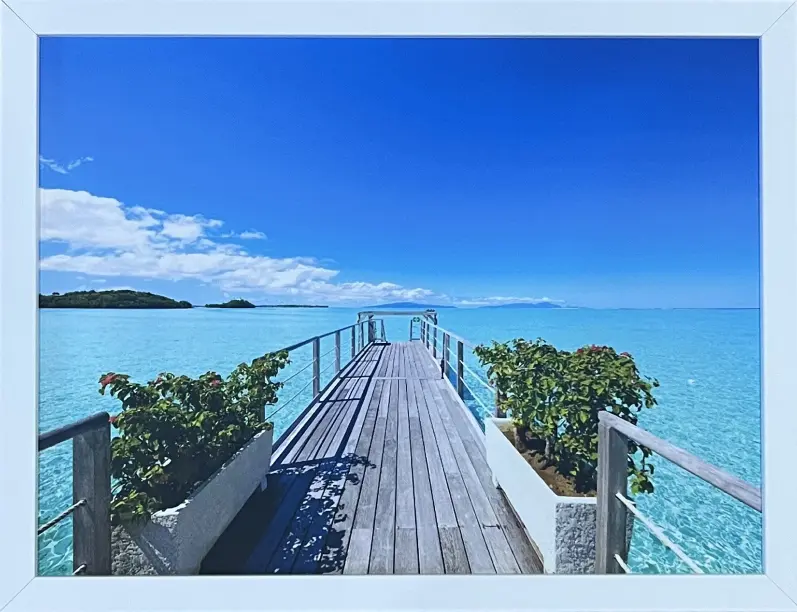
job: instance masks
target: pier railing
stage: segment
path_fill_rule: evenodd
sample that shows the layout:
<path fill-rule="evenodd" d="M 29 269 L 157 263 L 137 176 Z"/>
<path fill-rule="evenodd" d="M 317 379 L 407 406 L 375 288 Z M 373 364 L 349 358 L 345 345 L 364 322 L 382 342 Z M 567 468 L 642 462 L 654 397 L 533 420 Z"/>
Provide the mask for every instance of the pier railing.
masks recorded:
<path fill-rule="evenodd" d="M 71 515 L 73 523 L 73 574 L 98 575 L 111 575 L 111 530 L 110 521 L 111 481 L 110 418 L 108 412 L 100 412 L 90 417 L 40 435 L 38 439 L 38 451 L 43 451 L 63 442 L 72 441 L 72 460 L 73 503 L 37 529 L 39 536 L 51 529 Z"/>
<path fill-rule="evenodd" d="M 71 505 L 39 527 L 38 532 L 39 537 L 72 515 L 73 575 L 112 575 L 110 506 L 112 499 L 110 414 L 104 411 L 94 415 L 42 434 L 38 438 L 38 451 L 42 452 L 64 442 L 72 441 L 72 463 L 73 499 Z M 306 339 L 273 352 L 292 352 L 312 344 L 312 360 L 281 382 L 286 383 L 312 367 L 311 379 L 289 399 L 264 416 L 268 420 L 299 397 L 312 385 L 311 404 L 322 392 L 322 375 L 333 367 L 332 378 L 342 370 L 344 351 L 350 351 L 349 364 L 372 343 L 386 341 L 384 321 L 371 316 L 354 324 Z M 327 338 L 334 338 L 334 347 L 325 353 L 321 354 L 321 341 Z M 321 360 L 334 352 L 334 358 L 328 367 L 322 369 Z M 382 323 L 378 331 L 377 323 Z"/>
<path fill-rule="evenodd" d="M 359 317 L 356 323 L 306 339 L 274 352 L 286 352 L 291 353 L 309 345 L 312 346 L 312 359 L 280 382 L 287 384 L 312 367 L 312 372 L 309 380 L 297 389 L 292 389 L 289 399 L 278 403 L 273 410 L 265 415 L 266 420 L 269 420 L 288 406 L 293 404 L 303 396 L 308 389 L 312 387 L 309 404 L 313 403 L 324 390 L 323 377 L 327 372 L 331 380 L 344 368 L 342 356 L 347 349 L 350 354 L 347 364 L 354 360 L 365 348 L 376 342 L 386 342 L 384 320 L 373 317 Z M 321 341 L 328 338 L 334 338 L 334 346 L 322 354 Z M 326 367 L 322 367 L 322 360 L 334 353 L 334 358 Z M 280 437 L 284 437 L 289 432 L 285 430 Z M 279 438 L 274 445 L 279 444 Z M 380 329 L 376 326 L 381 323 Z"/>
<path fill-rule="evenodd" d="M 762 512 L 762 502 L 760 490 L 739 478 L 703 461 L 694 455 L 606 411 L 598 413 L 599 421 L 596 556 L 595 572 L 600 574 L 609 573 L 631 573 L 625 554 L 626 521 L 629 513 L 642 523 L 657 539 L 695 573 L 704 573 L 660 528 L 638 510 L 633 502 L 627 498 L 628 462 L 628 445 L 630 440 L 648 448 L 653 452 L 757 511 Z"/>
<path fill-rule="evenodd" d="M 649 518 L 645 516 L 627 496 L 628 470 L 628 442 L 633 441 L 648 448 L 653 452 L 755 510 L 762 512 L 762 502 L 760 489 L 631 423 L 609 412 L 599 411 L 598 469 L 596 551 L 595 574 L 632 573 L 627 561 L 626 524 L 629 513 L 661 543 L 670 550 L 694 573 L 703 573 L 702 569 Z M 497 390 L 464 362 L 464 348 L 475 349 L 475 344 L 456 334 L 439 326 L 434 318 L 424 317 L 421 321 L 421 341 L 430 352 L 433 358 L 441 362 L 441 377 L 447 379 L 464 402 L 466 389 L 470 398 L 481 407 L 486 417 L 505 415 L 497 413 L 497 400 L 490 408 L 466 382 L 465 372 L 497 398 Z M 456 350 L 450 348 L 453 340 Z"/>

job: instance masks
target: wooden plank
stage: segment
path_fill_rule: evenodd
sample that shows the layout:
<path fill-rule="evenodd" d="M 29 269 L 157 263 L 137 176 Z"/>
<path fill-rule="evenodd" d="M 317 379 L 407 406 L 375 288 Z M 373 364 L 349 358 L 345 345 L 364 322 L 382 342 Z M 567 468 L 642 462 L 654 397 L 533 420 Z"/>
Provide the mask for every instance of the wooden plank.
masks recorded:
<path fill-rule="evenodd" d="M 396 528 L 395 541 L 395 553 L 394 574 L 419 574 L 418 541 L 417 530 L 413 527 L 403 527 L 399 526 Z"/>
<path fill-rule="evenodd" d="M 292 522 L 296 511 L 301 503 L 314 476 L 314 472 L 307 465 L 301 468 L 292 470 L 293 476 L 287 494 L 276 508 L 276 512 L 270 518 L 267 530 L 252 552 L 245 564 L 243 573 L 264 573 L 270 564 L 273 557 L 283 539 L 285 533 Z"/>
<path fill-rule="evenodd" d="M 472 573 L 487 574 L 496 572 L 480 526 L 477 519 L 470 499 L 460 474 L 453 474 L 449 473 L 447 479 L 458 522 Z"/>
<path fill-rule="evenodd" d="M 502 530 L 497 526 L 484 526 L 482 529 L 487 546 L 494 563 L 497 574 L 519 574 L 520 570 L 506 537 Z"/>
<path fill-rule="evenodd" d="M 457 522 L 442 465 L 437 443 L 436 434 L 432 427 L 429 415 L 429 409 L 422 381 L 411 381 L 417 400 L 423 442 L 437 523 L 439 528 L 448 527 L 457 527 Z M 445 432 L 440 431 L 437 435 L 446 436 Z"/>
<path fill-rule="evenodd" d="M 354 444 L 354 452 L 350 452 L 351 447 L 348 443 L 344 455 L 352 464 L 328 534 L 320 557 L 319 570 L 323 573 L 340 573 L 343 569 L 348 550 L 363 478 L 375 428 L 380 397 L 374 393 L 376 385 L 372 382 L 368 387 L 362 409 L 365 413 L 361 432 L 359 438 Z"/>
<path fill-rule="evenodd" d="M 332 402 L 325 402 L 324 411 L 319 413 L 312 431 L 306 439 L 306 441 L 299 452 L 294 456 L 293 462 L 299 462 L 306 461 L 314 458 L 324 439 L 329 434 L 329 426 L 336 416 L 342 407 L 343 402 Z M 353 381 L 347 381 L 348 383 L 353 384 Z"/>
<path fill-rule="evenodd" d="M 460 470 L 453 453 L 449 439 L 445 432 L 445 428 L 451 425 L 444 423 L 441 414 L 447 410 L 440 397 L 435 391 L 435 386 L 433 382 L 423 381 L 421 384 L 426 400 L 427 410 L 430 420 L 431 428 L 435 433 L 438 451 L 443 469 L 446 474 L 459 474 Z"/>
<path fill-rule="evenodd" d="M 318 432 L 322 421 L 328 413 L 329 409 L 329 401 L 323 401 L 318 404 L 318 408 L 315 411 L 301 427 L 295 431 L 289 446 L 282 452 L 278 463 L 282 465 L 290 464 L 296 461 L 298 456 L 302 453 L 306 456 L 311 450 L 306 447 L 313 437 Z M 327 399 L 332 400 L 338 397 L 341 393 L 345 393 L 353 382 L 351 379 L 343 379 L 339 385 L 331 392 Z"/>
<path fill-rule="evenodd" d="M 390 396 L 385 391 L 386 384 L 381 381 L 375 381 L 374 395 L 378 398 L 378 410 L 373 437 L 368 456 L 368 465 L 363 475 L 362 484 L 357 502 L 355 513 L 352 538 L 357 534 L 357 539 L 350 542 L 345 561 L 344 573 L 363 573 L 363 565 L 366 573 L 370 560 L 370 552 L 373 535 L 374 522 L 387 420 L 387 402 Z"/>
<path fill-rule="evenodd" d="M 396 523 L 399 528 L 415 528 L 415 511 L 413 491 L 413 474 L 412 466 L 407 389 L 407 381 L 398 381 L 398 403 L 397 488 L 399 492 L 397 498 Z"/>
<path fill-rule="evenodd" d="M 387 415 L 389 396 L 387 390 L 388 384 L 381 381 L 376 381 L 374 394 L 379 397 L 379 405 L 374 434 L 368 458 L 369 464 L 363 476 L 363 483 L 358 502 L 354 528 L 373 528 L 378 491 L 387 422 Z"/>
<path fill-rule="evenodd" d="M 446 382 L 432 383 L 434 388 L 432 392 L 433 396 L 443 398 L 443 404 L 449 409 L 439 412 L 446 431 L 454 430 L 458 432 L 481 485 L 486 493 L 499 524 L 505 532 L 516 559 L 523 573 L 537 574 L 542 572 L 542 563 L 530 542 L 528 536 L 500 491 L 496 489 L 492 483 L 491 472 L 487 463 L 484 445 L 480 440 L 476 440 L 475 428 L 467 419 L 471 418 L 464 407 L 457 404 L 458 400 Z"/>
<path fill-rule="evenodd" d="M 498 526 L 497 518 L 485 491 L 479 479 L 470 457 L 460 437 L 458 429 L 452 425 L 450 418 L 446 420 L 446 412 L 441 410 L 441 415 L 444 425 L 443 429 L 448 437 L 451 447 L 460 470 L 462 478 L 480 524 L 484 526 Z M 433 384 L 428 386 L 432 388 L 433 396 L 435 397 Z"/>
<path fill-rule="evenodd" d="M 316 573 L 319 569 L 329 569 L 320 567 L 322 563 L 322 555 L 336 514 L 339 508 L 341 498 L 352 468 L 356 461 L 352 456 L 360 437 L 364 425 L 368 404 L 364 403 L 359 408 L 353 428 L 341 456 L 335 460 L 328 462 L 329 470 L 325 475 L 327 481 L 320 507 L 308 510 L 316 515 L 304 536 L 304 543 L 298 554 L 291 573 L 300 574 Z M 351 407 L 352 412 L 356 411 L 360 400 L 356 398 L 347 402 Z M 358 381 L 358 387 L 365 387 L 365 380 Z"/>
<path fill-rule="evenodd" d="M 362 575 L 368 573 L 370 554 L 373 536 L 373 528 L 354 528 L 351 535 L 343 571 L 344 574 Z"/>
<path fill-rule="evenodd" d="M 445 574 L 470 574 L 470 569 L 461 533 L 459 527 L 440 527 L 439 530 L 441 547 L 445 570 Z"/>
<path fill-rule="evenodd" d="M 296 559 L 306 540 L 306 534 L 313 523 L 322 504 L 322 500 L 327 482 L 327 471 L 323 465 L 314 463 L 308 471 L 312 478 L 296 509 L 285 533 L 266 568 L 264 573 L 291 573 Z"/>
<path fill-rule="evenodd" d="M 367 379 L 359 379 L 353 393 L 349 396 L 344 409 L 346 412 L 346 418 L 339 424 L 338 429 L 331 441 L 328 448 L 323 456 L 330 457 L 336 456 L 340 450 L 340 447 L 347 435 L 351 422 L 356 416 L 364 414 L 365 410 L 359 410 L 367 389 Z"/>
<path fill-rule="evenodd" d="M 384 393 L 389 394 L 387 419 L 374 527 L 374 537 L 372 545 L 369 573 L 376 574 L 393 574 L 395 535 L 397 469 L 398 393 L 398 381 L 392 381 L 386 385 Z"/>
<path fill-rule="evenodd" d="M 408 399 L 409 429 L 411 444 L 413 483 L 418 541 L 419 565 L 420 574 L 443 574 L 444 570 L 428 470 L 426 461 L 417 397 L 413 387 L 408 380 Z"/>
<path fill-rule="evenodd" d="M 382 354 L 380 360 L 379 364 L 376 371 L 375 376 L 380 377 L 385 377 L 386 373 L 387 361 L 390 354 L 394 348 L 392 345 L 388 345 L 388 346 Z"/>

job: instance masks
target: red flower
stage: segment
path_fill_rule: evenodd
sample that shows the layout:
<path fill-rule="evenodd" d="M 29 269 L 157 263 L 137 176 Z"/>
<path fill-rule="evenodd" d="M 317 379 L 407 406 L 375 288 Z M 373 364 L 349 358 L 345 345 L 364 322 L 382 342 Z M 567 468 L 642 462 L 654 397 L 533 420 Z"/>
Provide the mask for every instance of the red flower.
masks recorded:
<path fill-rule="evenodd" d="M 579 354 L 583 353 L 584 348 L 581 348 L 577 349 L 576 353 Z"/>
<path fill-rule="evenodd" d="M 100 380 L 100 384 L 103 388 L 112 383 L 117 377 L 117 375 L 113 373 L 110 373 L 104 377 Z"/>
<path fill-rule="evenodd" d="M 109 423 L 114 424 L 115 424 L 116 420 L 117 420 L 117 416 L 110 416 L 109 419 Z"/>
<path fill-rule="evenodd" d="M 221 383 L 221 381 L 217 379 L 214 380 L 210 382 L 210 384 L 213 387 L 218 387 Z"/>

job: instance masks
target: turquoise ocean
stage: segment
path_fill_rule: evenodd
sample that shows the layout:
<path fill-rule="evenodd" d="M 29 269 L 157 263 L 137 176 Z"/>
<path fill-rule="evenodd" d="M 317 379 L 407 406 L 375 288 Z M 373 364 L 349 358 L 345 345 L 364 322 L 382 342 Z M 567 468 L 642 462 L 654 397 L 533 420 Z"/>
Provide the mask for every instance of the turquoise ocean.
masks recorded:
<path fill-rule="evenodd" d="M 614 310 L 558 309 L 552 310 L 440 309 L 439 325 L 475 343 L 540 337 L 566 350 L 586 344 L 609 345 L 633 355 L 643 374 L 657 378 L 662 386 L 655 392 L 660 405 L 641 414 L 640 426 L 759 487 L 761 482 L 760 381 L 760 333 L 759 310 Z M 44 310 L 40 312 L 39 431 L 44 432 L 99 411 L 119 412 L 118 401 L 98 395 L 98 377 L 109 371 L 129 374 L 135 381 L 146 382 L 162 372 L 195 375 L 211 370 L 226 374 L 238 364 L 303 339 L 352 324 L 357 319 L 355 309 L 279 309 L 215 310 L 199 308 L 190 310 Z M 655 458 L 654 494 L 639 497 L 638 506 L 707 573 L 760 573 L 762 569 L 762 529 L 760 515 L 664 460 Z M 45 522 L 71 504 L 71 445 L 62 444 L 39 454 L 39 523 Z M 634 532 L 629 565 L 636 573 L 689 572 L 687 567 L 637 523 Z M 39 574 L 46 575 L 71 574 L 71 523 L 69 519 L 39 537 Z M 281 392 L 279 405 L 296 396 L 273 417 L 277 436 L 285 429 L 309 401 L 310 368 L 295 375 Z M 385 318 L 387 340 L 408 340 L 410 318 Z M 292 362 L 280 378 L 287 379 L 311 362 L 311 349 L 309 345 L 292 353 Z M 334 340 L 330 336 L 321 344 L 323 383 L 332 377 Z M 485 406 L 493 404 L 489 393 L 466 372 L 468 386 Z M 465 361 L 476 372 L 481 372 L 475 357 L 466 349 Z M 349 359 L 350 336 L 343 335 L 343 363 Z M 481 418 L 482 406 L 471 397 L 467 404 Z"/>

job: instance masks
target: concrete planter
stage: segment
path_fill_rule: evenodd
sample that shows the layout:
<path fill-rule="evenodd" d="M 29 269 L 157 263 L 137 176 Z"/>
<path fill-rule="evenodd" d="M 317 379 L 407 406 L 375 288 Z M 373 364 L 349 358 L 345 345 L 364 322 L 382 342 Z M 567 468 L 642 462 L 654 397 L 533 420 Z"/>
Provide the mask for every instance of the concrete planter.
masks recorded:
<path fill-rule="evenodd" d="M 594 572 L 597 499 L 588 497 L 569 497 L 561 496 L 552 491 L 507 438 L 501 429 L 511 427 L 511 419 L 494 418 L 485 420 L 486 451 L 488 463 L 492 471 L 494 484 L 502 489 L 540 553 L 546 573 L 571 574 L 586 574 Z M 628 536 L 629 542 L 633 523 L 628 520 Z"/>
<path fill-rule="evenodd" d="M 273 437 L 273 429 L 258 434 L 229 460 L 188 499 L 178 506 L 160 511 L 152 515 L 151 520 L 142 525 L 117 526 L 112 537 L 113 573 L 119 575 L 161 574 L 174 575 L 188 575 L 198 573 L 201 562 L 258 486 L 264 489 L 270 465 Z"/>

